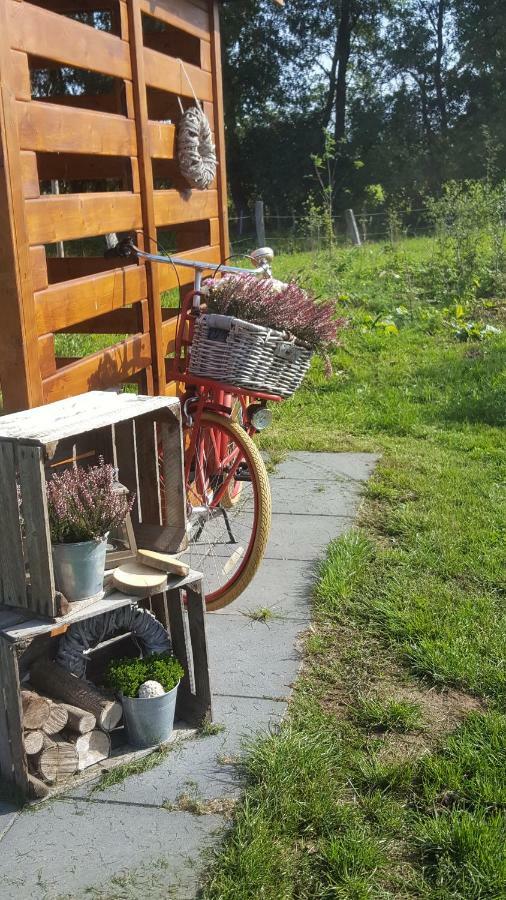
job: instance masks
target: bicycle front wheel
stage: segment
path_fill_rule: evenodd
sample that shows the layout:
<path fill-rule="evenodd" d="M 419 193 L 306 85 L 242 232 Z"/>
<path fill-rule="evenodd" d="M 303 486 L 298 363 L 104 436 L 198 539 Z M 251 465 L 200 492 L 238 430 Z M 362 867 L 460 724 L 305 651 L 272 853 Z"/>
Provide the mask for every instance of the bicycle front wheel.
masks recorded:
<path fill-rule="evenodd" d="M 191 459 L 186 460 L 189 471 L 186 486 L 189 522 L 188 529 L 189 545 L 185 555 L 190 567 L 204 573 L 207 609 L 211 611 L 227 605 L 243 592 L 252 579 L 264 555 L 271 523 L 271 497 L 267 473 L 258 449 L 240 424 L 216 413 L 204 412 L 199 423 L 193 426 L 192 442 Z"/>

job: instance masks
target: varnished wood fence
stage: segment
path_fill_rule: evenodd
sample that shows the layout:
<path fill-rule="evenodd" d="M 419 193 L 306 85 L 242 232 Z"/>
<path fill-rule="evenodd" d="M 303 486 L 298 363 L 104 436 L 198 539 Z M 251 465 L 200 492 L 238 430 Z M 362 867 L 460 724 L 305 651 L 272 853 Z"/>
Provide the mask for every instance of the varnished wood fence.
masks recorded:
<path fill-rule="evenodd" d="M 172 393 L 175 387 L 166 382 L 165 361 L 173 348 L 175 317 L 163 307 L 162 293 L 179 285 L 174 268 L 104 257 L 106 232 L 134 233 L 139 246 L 154 249 L 158 228 L 169 232 L 173 251 L 215 263 L 227 255 L 228 245 L 220 55 L 217 4 L 203 0 L 50 0 L 36 4 L 20 0 L 0 0 L 0 311 L 0 380 L 5 410 L 21 409 L 93 389 L 134 382 L 146 393 Z M 214 130 L 219 162 L 216 182 L 206 191 L 188 191 L 181 182 L 174 159 L 175 131 L 182 102 L 185 107 L 193 103 L 193 90 L 199 98 Z M 127 335 L 122 341 L 80 359 L 57 358 L 54 335 L 60 333 Z M 69 90 L 44 94 L 44 74 L 52 74 L 52 84 L 72 84 L 72 72 L 104 75 L 96 92 Z M 51 193 L 47 186 L 57 180 L 65 187 L 60 194 Z M 177 272 L 183 286 L 191 280 L 188 269 Z M 58 256 L 54 248 L 64 242 L 65 258 Z"/>

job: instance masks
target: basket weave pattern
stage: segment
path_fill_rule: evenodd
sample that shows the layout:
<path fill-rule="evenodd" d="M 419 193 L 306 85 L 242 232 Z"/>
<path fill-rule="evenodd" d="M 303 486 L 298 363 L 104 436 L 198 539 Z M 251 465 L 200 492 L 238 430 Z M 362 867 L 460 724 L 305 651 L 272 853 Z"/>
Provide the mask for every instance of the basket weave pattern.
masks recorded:
<path fill-rule="evenodd" d="M 291 396 L 300 385 L 310 365 L 312 351 L 289 342 L 282 332 L 253 324 L 237 318 L 216 314 L 206 314 L 197 319 L 191 350 L 189 370 L 192 375 L 219 380 L 230 384 L 287 397 Z"/>

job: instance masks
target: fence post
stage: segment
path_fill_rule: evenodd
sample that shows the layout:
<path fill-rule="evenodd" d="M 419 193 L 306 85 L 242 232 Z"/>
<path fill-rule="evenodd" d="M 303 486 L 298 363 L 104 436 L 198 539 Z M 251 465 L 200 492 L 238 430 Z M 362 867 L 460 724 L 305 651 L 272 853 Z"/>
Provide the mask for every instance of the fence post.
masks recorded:
<path fill-rule="evenodd" d="M 353 244 L 359 246 L 362 244 L 359 232 L 354 213 L 352 209 L 345 209 L 345 216 L 346 228 L 347 234 Z"/>
<path fill-rule="evenodd" d="M 256 234 L 258 247 L 265 247 L 266 241 L 264 215 L 264 205 L 263 200 L 255 200 L 255 220 Z"/>

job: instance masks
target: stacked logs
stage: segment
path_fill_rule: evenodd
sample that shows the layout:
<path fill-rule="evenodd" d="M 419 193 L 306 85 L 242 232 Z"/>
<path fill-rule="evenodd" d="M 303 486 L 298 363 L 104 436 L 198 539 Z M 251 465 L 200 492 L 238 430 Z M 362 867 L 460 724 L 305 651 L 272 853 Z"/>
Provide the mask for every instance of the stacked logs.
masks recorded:
<path fill-rule="evenodd" d="M 24 734 L 24 745 L 28 760 L 30 785 L 34 796 L 40 798 L 48 795 L 47 786 L 76 773 L 110 756 L 110 740 L 109 733 L 120 721 L 122 714 L 121 704 L 105 697 L 83 680 L 72 675 L 54 662 L 44 660 L 35 664 L 30 671 L 30 689 L 21 691 Z"/>

